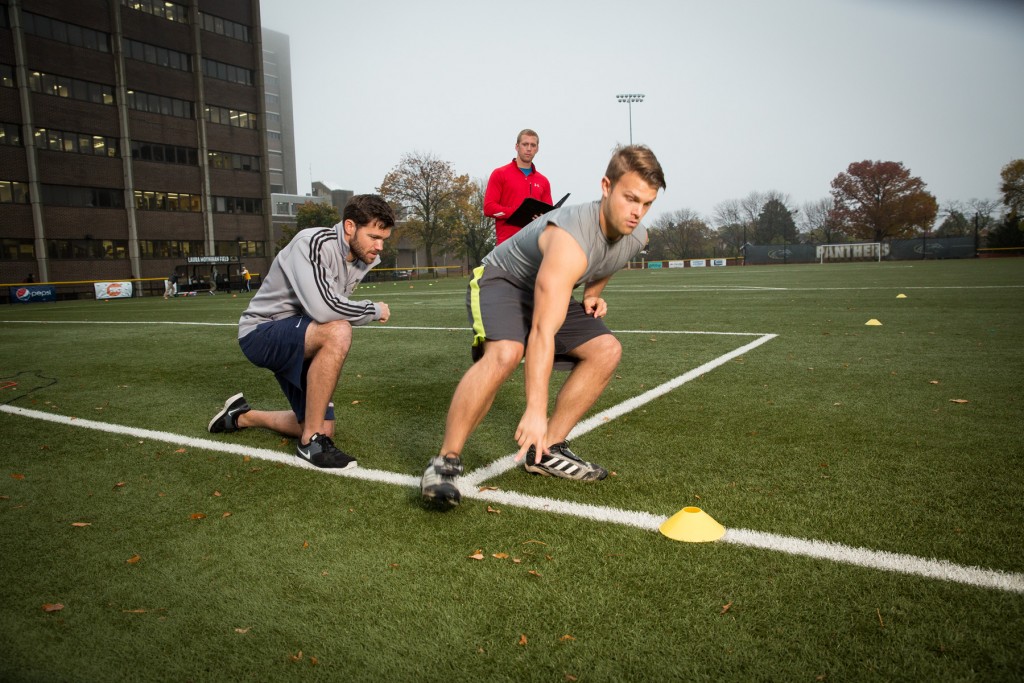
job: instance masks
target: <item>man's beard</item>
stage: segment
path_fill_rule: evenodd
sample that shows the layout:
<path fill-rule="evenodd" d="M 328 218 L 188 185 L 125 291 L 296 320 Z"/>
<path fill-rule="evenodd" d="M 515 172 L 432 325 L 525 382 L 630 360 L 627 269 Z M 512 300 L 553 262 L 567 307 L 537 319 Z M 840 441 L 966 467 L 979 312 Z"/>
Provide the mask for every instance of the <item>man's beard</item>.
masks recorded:
<path fill-rule="evenodd" d="M 350 249 L 356 259 L 360 260 L 367 264 L 371 263 L 375 260 L 376 256 L 368 258 L 369 252 L 361 247 L 357 242 L 353 241 L 350 245 Z"/>

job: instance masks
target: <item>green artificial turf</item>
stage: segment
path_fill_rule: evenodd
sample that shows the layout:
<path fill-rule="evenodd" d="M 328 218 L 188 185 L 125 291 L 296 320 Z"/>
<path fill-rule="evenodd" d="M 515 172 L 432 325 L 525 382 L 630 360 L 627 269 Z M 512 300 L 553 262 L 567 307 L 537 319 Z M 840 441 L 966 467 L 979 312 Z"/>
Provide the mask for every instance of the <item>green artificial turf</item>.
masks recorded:
<path fill-rule="evenodd" d="M 200 681 L 337 680 L 518 681 L 699 680 L 1019 680 L 1024 674 L 1024 594 L 721 542 L 700 544 L 674 542 L 648 529 L 470 498 L 449 514 L 423 509 L 415 487 L 348 478 L 196 445 L 198 440 L 278 451 L 288 462 L 295 444 L 263 430 L 209 436 L 205 425 L 227 396 L 241 390 L 258 407 L 286 408 L 273 376 L 248 364 L 237 348 L 235 323 L 248 298 L 241 296 L 9 305 L 0 314 L 0 405 L 77 418 L 66 425 L 0 411 L 0 650 L 0 679 L 16 681 L 177 680 Z M 1006 259 L 622 272 L 606 289 L 610 323 L 624 346 L 623 362 L 592 413 L 610 409 L 756 340 L 775 337 L 573 440 L 573 450 L 615 472 L 603 483 L 582 485 L 509 471 L 485 482 L 504 491 L 665 517 L 697 505 L 730 529 L 824 541 L 1021 575 L 1024 571 L 1023 492 L 1024 260 Z M 336 396 L 338 444 L 359 457 L 360 467 L 416 478 L 439 443 L 450 396 L 469 362 L 462 279 L 363 285 L 358 295 L 389 302 L 393 320 L 358 330 Z M 516 450 L 512 435 L 523 406 L 522 373 L 514 374 L 463 454 L 470 472 Z M 180 435 L 181 443 L 85 428 L 86 420 Z"/>

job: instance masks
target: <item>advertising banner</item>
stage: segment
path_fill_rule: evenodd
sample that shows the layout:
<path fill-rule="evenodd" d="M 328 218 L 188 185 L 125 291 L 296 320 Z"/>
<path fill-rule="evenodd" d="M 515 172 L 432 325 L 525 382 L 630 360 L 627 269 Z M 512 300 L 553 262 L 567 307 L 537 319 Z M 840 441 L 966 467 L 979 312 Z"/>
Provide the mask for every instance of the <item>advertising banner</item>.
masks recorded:
<path fill-rule="evenodd" d="M 648 269 L 661 269 L 664 264 L 660 261 L 650 261 L 646 264 Z"/>
<path fill-rule="evenodd" d="M 704 267 L 708 264 L 705 259 L 693 259 L 689 261 L 691 267 Z"/>
<path fill-rule="evenodd" d="M 11 303 L 21 303 L 52 302 L 56 301 L 56 290 L 54 286 L 50 285 L 26 285 L 20 286 L 9 287 L 9 298 Z"/>
<path fill-rule="evenodd" d="M 727 266 L 727 259 L 721 258 L 710 259 L 710 265 L 714 267 L 720 267 Z"/>
<path fill-rule="evenodd" d="M 94 283 L 94 287 L 96 299 L 100 300 L 132 297 L 133 291 L 133 286 L 131 282 L 100 282 Z"/>
<path fill-rule="evenodd" d="M 685 268 L 685 261 L 681 260 L 669 260 L 668 263 L 668 268 Z"/>

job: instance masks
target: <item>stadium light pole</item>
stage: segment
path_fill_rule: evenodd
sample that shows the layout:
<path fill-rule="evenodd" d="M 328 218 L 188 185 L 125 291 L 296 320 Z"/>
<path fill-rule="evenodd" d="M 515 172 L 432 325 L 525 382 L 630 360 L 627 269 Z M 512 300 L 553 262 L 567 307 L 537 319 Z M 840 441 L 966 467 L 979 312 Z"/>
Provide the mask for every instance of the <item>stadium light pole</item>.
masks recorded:
<path fill-rule="evenodd" d="M 630 146 L 633 142 L 632 137 L 632 126 L 631 107 L 633 102 L 641 103 L 646 95 L 643 94 L 620 94 L 616 96 L 619 103 L 627 103 L 629 110 L 629 132 Z"/>

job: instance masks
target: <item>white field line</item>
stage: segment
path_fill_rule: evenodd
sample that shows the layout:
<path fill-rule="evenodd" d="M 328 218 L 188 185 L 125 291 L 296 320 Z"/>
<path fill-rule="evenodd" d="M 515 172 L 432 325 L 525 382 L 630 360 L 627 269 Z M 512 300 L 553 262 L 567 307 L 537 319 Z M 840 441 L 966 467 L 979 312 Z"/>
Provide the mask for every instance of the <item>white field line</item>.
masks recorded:
<path fill-rule="evenodd" d="M 643 393 L 594 415 L 578 423 L 570 432 L 567 438 L 572 439 L 580 437 L 599 427 L 652 401 L 694 379 L 775 338 L 776 334 L 766 334 L 753 341 L 693 369 Z M 514 456 L 504 456 L 484 467 L 478 469 L 463 478 L 467 485 L 475 487 L 484 481 L 515 467 Z"/>
<path fill-rule="evenodd" d="M 909 555 L 846 546 L 841 544 L 790 537 L 743 529 L 728 529 L 720 542 L 825 560 L 868 568 L 1017 593 L 1024 593 L 1024 575 L 954 564 L 947 561 L 921 558 Z M 325 474 L 416 488 L 420 478 L 386 471 L 359 468 L 344 470 L 319 469 L 291 454 L 160 431 L 136 428 L 55 414 L 0 404 L 0 412 L 145 440 L 149 440 L 272 461 Z M 463 497 L 498 504 L 577 517 L 593 521 L 617 524 L 656 532 L 666 518 L 646 512 L 632 511 L 532 496 L 510 491 L 474 490 L 464 486 Z"/>

